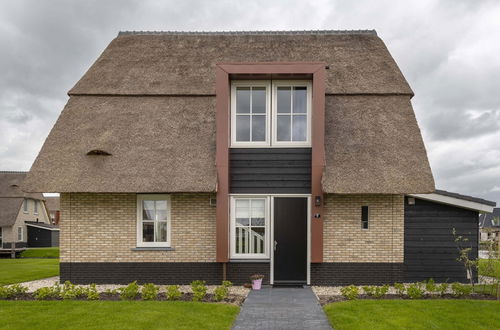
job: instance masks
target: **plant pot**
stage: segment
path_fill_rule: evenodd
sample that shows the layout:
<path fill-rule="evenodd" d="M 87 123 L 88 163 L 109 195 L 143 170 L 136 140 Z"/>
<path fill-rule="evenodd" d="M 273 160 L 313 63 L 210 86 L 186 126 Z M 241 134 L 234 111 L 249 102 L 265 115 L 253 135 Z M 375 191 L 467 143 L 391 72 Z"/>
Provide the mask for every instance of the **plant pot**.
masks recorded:
<path fill-rule="evenodd" d="M 255 279 L 257 280 L 252 280 L 252 289 L 255 290 L 260 290 L 262 285 L 262 279 Z"/>

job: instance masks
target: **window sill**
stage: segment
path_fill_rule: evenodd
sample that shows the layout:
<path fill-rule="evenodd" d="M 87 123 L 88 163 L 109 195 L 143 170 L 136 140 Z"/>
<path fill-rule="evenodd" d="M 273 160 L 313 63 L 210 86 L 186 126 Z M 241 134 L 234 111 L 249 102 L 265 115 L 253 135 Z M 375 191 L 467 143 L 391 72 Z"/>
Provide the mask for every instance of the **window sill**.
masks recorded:
<path fill-rule="evenodd" d="M 130 250 L 135 251 L 175 251 L 175 249 L 170 247 L 137 247 Z"/>
<path fill-rule="evenodd" d="M 269 263 L 270 261 L 270 259 L 269 258 L 257 259 L 242 259 L 234 258 L 229 260 L 230 263 L 251 263 Z"/>

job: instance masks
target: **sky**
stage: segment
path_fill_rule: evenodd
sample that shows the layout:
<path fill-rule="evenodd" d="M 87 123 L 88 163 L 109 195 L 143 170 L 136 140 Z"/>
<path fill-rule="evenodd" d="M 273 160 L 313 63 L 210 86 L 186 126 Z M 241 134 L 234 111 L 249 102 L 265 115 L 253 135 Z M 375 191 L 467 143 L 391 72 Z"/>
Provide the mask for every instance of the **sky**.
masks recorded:
<path fill-rule="evenodd" d="M 0 170 L 28 171 L 68 98 L 67 92 L 80 78 L 120 30 L 167 30 L 190 31 L 255 30 L 375 29 L 386 44 L 415 93 L 412 102 L 422 133 L 435 179 L 438 188 L 500 202 L 500 1 L 465 0 L 371 1 L 329 1 L 325 0 L 305 1 L 266 1 L 124 0 L 53 0 L 0 0 Z"/>

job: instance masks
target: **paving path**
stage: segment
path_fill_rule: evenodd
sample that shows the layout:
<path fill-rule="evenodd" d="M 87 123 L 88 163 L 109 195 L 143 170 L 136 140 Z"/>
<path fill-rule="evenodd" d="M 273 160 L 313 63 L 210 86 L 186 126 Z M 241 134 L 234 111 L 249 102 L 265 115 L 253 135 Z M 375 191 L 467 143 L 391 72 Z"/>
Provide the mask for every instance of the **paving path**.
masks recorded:
<path fill-rule="evenodd" d="M 251 291 L 248 296 L 243 305 L 233 328 L 234 330 L 249 329 L 332 329 L 316 297 L 310 288 L 264 288 L 258 291 Z"/>

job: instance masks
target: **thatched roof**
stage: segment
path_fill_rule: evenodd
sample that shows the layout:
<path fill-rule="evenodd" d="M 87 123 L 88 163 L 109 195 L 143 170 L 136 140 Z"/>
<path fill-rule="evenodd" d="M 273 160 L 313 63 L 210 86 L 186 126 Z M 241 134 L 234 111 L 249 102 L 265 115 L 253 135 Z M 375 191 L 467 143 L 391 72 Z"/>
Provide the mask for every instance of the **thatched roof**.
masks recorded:
<path fill-rule="evenodd" d="M 429 193 L 434 191 L 434 182 L 419 128 L 408 97 L 404 96 L 358 95 L 360 96 L 330 96 L 326 97 L 325 124 L 325 144 L 326 166 L 322 182 L 324 191 L 328 193 L 348 194 L 353 193 L 380 193 L 384 194 L 407 193 L 415 191 L 422 193 Z"/>
<path fill-rule="evenodd" d="M 50 192 L 209 192 L 215 190 L 216 181 L 215 160 L 215 99 L 211 97 L 124 97 L 102 96 L 72 96 L 48 137 L 33 165 L 26 183 L 30 190 Z M 111 156 L 88 156 L 88 152 L 96 149 L 107 151 Z"/>
<path fill-rule="evenodd" d="M 59 211 L 60 209 L 60 197 L 45 197 L 45 204 L 49 212 L 54 211 Z"/>
<path fill-rule="evenodd" d="M 12 226 L 15 222 L 24 198 L 29 198 L 43 200 L 43 195 L 39 193 L 26 193 L 21 190 L 21 185 L 27 174 L 27 172 L 0 171 L 0 226 Z"/>
<path fill-rule="evenodd" d="M 323 180 L 325 192 L 332 193 L 424 193 L 433 191 L 434 185 L 420 133 L 410 102 L 413 93 L 381 39 L 372 31 L 337 32 L 333 31 L 316 32 L 242 33 L 124 33 L 114 39 L 94 64 L 70 92 L 70 99 L 47 139 L 25 183 L 25 187 L 31 191 L 58 192 L 212 192 L 216 190 L 215 149 L 215 64 L 223 62 L 324 61 L 328 66 L 326 88 L 327 97 L 326 112 L 326 167 Z M 99 156 L 86 155 L 91 151 Z"/>
<path fill-rule="evenodd" d="M 326 94 L 390 93 L 412 94 L 410 87 L 381 39 L 372 31 L 329 31 L 307 33 L 278 32 L 274 33 L 195 33 L 189 34 L 167 33 L 140 34 L 134 33 L 122 34 L 115 38 L 69 94 L 172 95 L 215 95 L 215 64 L 222 62 L 271 62 L 282 61 L 325 62 L 330 68 L 327 72 Z"/>

